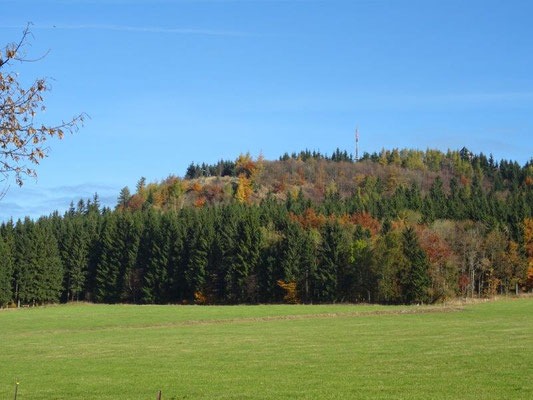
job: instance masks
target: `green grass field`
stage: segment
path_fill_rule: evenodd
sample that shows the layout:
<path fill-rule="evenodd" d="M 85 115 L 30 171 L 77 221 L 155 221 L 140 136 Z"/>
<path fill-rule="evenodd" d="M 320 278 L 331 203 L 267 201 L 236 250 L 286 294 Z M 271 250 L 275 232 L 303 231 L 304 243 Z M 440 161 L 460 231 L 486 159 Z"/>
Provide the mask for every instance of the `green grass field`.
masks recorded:
<path fill-rule="evenodd" d="M 503 300 L 449 309 L 434 308 L 336 305 L 312 306 L 250 306 L 216 307 L 182 306 L 70 305 L 45 308 L 0 311 L 0 399 L 13 399 L 15 377 L 19 380 L 19 399 L 155 399 L 157 390 L 162 390 L 163 399 L 341 399 L 377 398 L 386 399 L 533 399 L 533 297 L 519 300 Z"/>

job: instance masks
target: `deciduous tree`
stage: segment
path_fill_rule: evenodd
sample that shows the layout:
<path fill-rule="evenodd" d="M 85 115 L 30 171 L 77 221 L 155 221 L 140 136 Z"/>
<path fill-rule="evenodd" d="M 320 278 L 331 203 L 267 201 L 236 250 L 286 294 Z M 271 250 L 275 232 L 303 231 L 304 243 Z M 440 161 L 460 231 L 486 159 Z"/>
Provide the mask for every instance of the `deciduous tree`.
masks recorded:
<path fill-rule="evenodd" d="M 44 96 L 51 88 L 46 78 L 39 78 L 27 87 L 24 87 L 18 75 L 12 68 L 17 64 L 35 61 L 27 57 L 26 50 L 29 45 L 29 40 L 32 36 L 29 24 L 24 30 L 19 41 L 7 44 L 0 52 L 0 174 L 5 182 L 12 176 L 18 185 L 22 185 L 25 177 L 36 177 L 36 167 L 49 153 L 48 139 L 56 137 L 62 139 L 66 132 L 72 133 L 77 130 L 84 120 L 85 115 L 81 114 L 67 120 L 51 126 L 40 119 L 40 115 L 45 109 Z"/>

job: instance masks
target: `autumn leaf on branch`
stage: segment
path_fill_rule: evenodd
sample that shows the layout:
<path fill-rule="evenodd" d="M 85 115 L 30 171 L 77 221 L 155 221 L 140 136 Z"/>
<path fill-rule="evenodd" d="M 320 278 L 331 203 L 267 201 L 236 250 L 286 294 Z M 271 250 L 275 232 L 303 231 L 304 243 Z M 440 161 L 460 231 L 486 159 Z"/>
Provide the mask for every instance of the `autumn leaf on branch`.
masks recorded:
<path fill-rule="evenodd" d="M 46 143 L 48 139 L 56 137 L 62 139 L 66 133 L 73 133 L 79 129 L 87 116 L 83 113 L 76 116 L 69 120 L 52 125 L 44 124 L 38 120 L 38 115 L 46 110 L 44 103 L 44 94 L 51 89 L 46 78 L 38 78 L 28 87 L 23 87 L 18 79 L 18 74 L 9 69 L 18 63 L 34 62 L 44 58 L 34 59 L 27 58 L 24 50 L 29 44 L 29 40 L 32 36 L 29 23 L 24 30 L 19 41 L 7 44 L 0 52 L 0 181 L 7 183 L 10 177 L 13 177 L 18 185 L 22 187 L 25 177 L 37 177 L 36 168 L 42 159 L 48 156 L 49 148 Z"/>

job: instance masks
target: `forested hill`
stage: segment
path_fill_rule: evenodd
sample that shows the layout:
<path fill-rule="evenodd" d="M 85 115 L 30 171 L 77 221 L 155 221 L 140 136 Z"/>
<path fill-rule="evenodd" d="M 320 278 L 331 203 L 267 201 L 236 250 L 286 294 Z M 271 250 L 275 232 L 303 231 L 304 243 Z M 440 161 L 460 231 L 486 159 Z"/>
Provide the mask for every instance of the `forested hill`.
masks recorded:
<path fill-rule="evenodd" d="M 492 156 L 476 155 L 464 148 L 459 151 L 441 152 L 437 150 L 395 150 L 371 154 L 367 153 L 357 162 L 345 151 L 338 150 L 329 156 L 309 151 L 283 155 L 278 161 L 266 161 L 260 157 L 254 161 L 249 155 L 242 155 L 235 161 L 220 161 L 213 165 L 191 163 L 183 179 L 172 175 L 159 183 L 146 183 L 144 178 L 139 181 L 133 195 L 127 187 L 121 191 L 117 207 L 121 209 L 137 210 L 149 208 L 177 210 L 187 206 L 202 207 L 207 205 L 239 203 L 256 204 L 268 199 L 286 202 L 288 209 L 296 213 L 312 206 L 323 215 L 368 213 L 381 221 L 392 220 L 409 210 L 419 213 L 422 222 L 444 219 L 481 221 L 493 227 L 504 223 L 517 241 L 520 235 L 520 225 L 526 217 L 531 216 L 533 205 L 533 164 L 529 162 L 523 166 L 516 162 L 504 160 L 496 162 Z"/>
<path fill-rule="evenodd" d="M 346 152 L 336 151 L 331 157 L 307 150 L 272 161 L 241 155 L 236 161 L 221 161 L 214 165 L 190 165 L 183 179 L 173 175 L 156 184 L 140 179 L 134 192 L 122 188 L 115 210 L 100 207 L 97 198 L 74 205 L 63 216 L 56 213 L 40 219 L 3 223 L 0 228 L 0 304 L 31 304 L 82 299 L 99 302 L 230 304 L 267 302 L 354 302 L 407 303 L 434 302 L 457 296 L 481 296 L 533 290 L 533 165 L 499 160 L 462 150 L 444 153 L 434 150 L 395 150 L 366 155 L 356 162 Z"/>

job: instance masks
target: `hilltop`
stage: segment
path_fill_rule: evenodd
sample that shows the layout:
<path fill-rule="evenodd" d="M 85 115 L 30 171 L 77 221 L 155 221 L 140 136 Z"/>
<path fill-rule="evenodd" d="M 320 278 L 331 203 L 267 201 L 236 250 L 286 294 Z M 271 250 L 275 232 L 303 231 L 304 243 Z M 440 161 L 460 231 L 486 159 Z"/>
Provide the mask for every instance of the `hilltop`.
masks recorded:
<path fill-rule="evenodd" d="M 269 199 L 285 202 L 297 199 L 304 200 L 309 204 L 322 205 L 326 203 L 350 203 L 349 212 L 368 212 L 380 219 L 396 217 L 401 210 L 421 211 L 427 219 L 442 218 L 478 220 L 484 216 L 498 212 L 517 202 L 531 204 L 531 189 L 533 185 L 533 163 L 522 165 L 514 161 L 502 160 L 498 162 L 491 156 L 473 153 L 464 148 L 459 151 L 418 150 L 400 149 L 386 150 L 372 154 L 365 153 L 357 162 L 345 151 L 338 150 L 329 156 L 313 151 L 306 150 L 299 153 L 285 154 L 277 160 L 253 159 L 249 154 L 241 155 L 234 161 L 220 161 L 213 165 L 191 163 L 183 178 L 172 175 L 160 182 L 147 183 L 143 177 L 137 184 L 136 192 L 132 195 L 127 187 L 120 194 L 117 206 L 122 209 L 139 210 L 147 207 L 176 210 L 188 206 L 202 207 L 206 205 L 227 204 L 234 202 L 253 204 Z M 501 212 L 493 218 L 503 219 Z M 514 208 L 524 208 L 519 204 Z"/>

